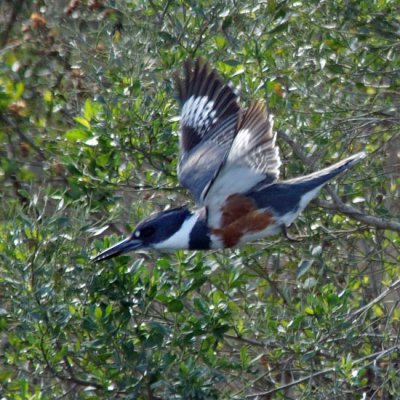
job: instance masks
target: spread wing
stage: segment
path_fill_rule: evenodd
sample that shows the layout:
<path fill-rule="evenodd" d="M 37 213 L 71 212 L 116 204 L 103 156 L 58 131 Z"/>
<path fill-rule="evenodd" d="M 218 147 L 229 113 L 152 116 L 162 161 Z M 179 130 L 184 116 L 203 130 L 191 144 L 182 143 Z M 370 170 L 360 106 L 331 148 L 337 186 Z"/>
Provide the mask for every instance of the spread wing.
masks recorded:
<path fill-rule="evenodd" d="M 261 182 L 272 183 L 279 178 L 280 157 L 276 143 L 276 136 L 273 132 L 273 120 L 272 116 L 261 102 L 253 102 L 238 120 L 237 129 L 229 152 L 213 178 L 203 192 L 203 204 L 207 206 L 208 212 L 208 224 L 213 227 L 219 227 L 221 212 L 226 200 L 232 195 L 249 191 L 252 187 Z"/>
<path fill-rule="evenodd" d="M 176 77 L 176 86 L 181 109 L 180 158 L 178 169 L 178 176 L 180 183 L 190 191 L 198 204 L 202 204 L 202 193 L 218 171 L 231 146 L 236 130 L 240 108 L 237 102 L 237 95 L 232 88 L 224 83 L 217 73 L 199 59 L 193 64 L 190 60 L 186 60 L 184 68 L 184 78 Z"/>

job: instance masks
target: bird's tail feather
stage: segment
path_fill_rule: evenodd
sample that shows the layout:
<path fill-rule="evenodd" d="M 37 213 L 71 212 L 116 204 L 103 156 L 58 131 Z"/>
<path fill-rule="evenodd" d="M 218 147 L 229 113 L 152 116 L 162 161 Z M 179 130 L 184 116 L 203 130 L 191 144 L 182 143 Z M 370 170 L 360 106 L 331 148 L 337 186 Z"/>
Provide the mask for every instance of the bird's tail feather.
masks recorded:
<path fill-rule="evenodd" d="M 316 172 L 312 173 L 308 175 L 297 178 L 292 179 L 286 182 L 295 183 L 301 180 L 303 183 L 307 182 L 313 182 L 313 186 L 318 186 L 322 185 L 341 173 L 347 170 L 355 165 L 366 157 L 366 152 L 361 152 L 351 156 L 332 165 Z"/>

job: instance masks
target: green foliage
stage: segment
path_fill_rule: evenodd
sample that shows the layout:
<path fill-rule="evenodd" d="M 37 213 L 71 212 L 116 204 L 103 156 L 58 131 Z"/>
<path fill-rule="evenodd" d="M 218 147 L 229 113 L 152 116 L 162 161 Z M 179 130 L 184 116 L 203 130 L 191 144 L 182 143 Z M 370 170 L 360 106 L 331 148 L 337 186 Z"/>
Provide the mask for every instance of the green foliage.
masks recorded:
<path fill-rule="evenodd" d="M 272 0 L 265 2 L 199 1 L 64 2 L 64 9 L 56 2 L 42 0 L 38 2 L 6 1 L 0 3 L 0 219 L 0 395 L 8 399 L 98 398 L 159 399 L 239 399 L 265 392 L 265 398 L 288 399 L 366 398 L 395 399 L 400 391 L 398 344 L 400 315 L 398 289 L 400 238 L 397 230 L 381 229 L 338 212 L 310 206 L 291 230 L 303 239 L 293 244 L 281 236 L 230 251 L 164 254 L 143 252 L 92 266 L 89 258 L 127 233 L 142 217 L 167 206 L 185 203 L 189 197 L 176 184 L 178 112 L 172 78 L 187 57 L 203 56 L 224 75 L 242 88 L 243 105 L 256 98 L 264 98 L 275 115 L 277 130 L 288 134 L 310 163 L 302 162 L 291 142 L 280 139 L 284 177 L 294 177 L 366 148 L 369 158 L 332 186 L 346 203 L 356 206 L 363 214 L 393 220 L 399 215 L 399 23 L 399 6 L 396 1 L 357 1 L 296 2 Z"/>

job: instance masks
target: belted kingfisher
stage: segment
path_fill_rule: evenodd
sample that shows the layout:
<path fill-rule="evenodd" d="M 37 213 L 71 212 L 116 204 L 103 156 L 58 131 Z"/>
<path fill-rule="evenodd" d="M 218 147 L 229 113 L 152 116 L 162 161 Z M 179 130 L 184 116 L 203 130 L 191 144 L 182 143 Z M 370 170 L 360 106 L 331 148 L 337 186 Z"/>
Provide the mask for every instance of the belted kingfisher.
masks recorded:
<path fill-rule="evenodd" d="M 319 171 L 297 178 L 283 181 L 279 180 L 279 169 L 281 162 L 276 144 L 276 135 L 273 131 L 273 117 L 261 101 L 255 101 L 245 110 L 238 105 L 238 93 L 229 85 L 225 84 L 215 70 L 211 70 L 202 60 L 193 61 L 187 60 L 184 65 L 184 77 L 175 76 L 176 86 L 181 109 L 180 154 L 178 173 L 179 182 L 191 192 L 199 209 L 191 211 L 186 207 L 180 207 L 160 212 L 141 221 L 129 237 L 97 255 L 92 261 L 97 262 L 141 248 L 170 249 L 188 249 L 199 250 L 229 248 L 285 231 L 328 181 L 357 163 L 365 157 L 365 153 L 361 152 Z"/>

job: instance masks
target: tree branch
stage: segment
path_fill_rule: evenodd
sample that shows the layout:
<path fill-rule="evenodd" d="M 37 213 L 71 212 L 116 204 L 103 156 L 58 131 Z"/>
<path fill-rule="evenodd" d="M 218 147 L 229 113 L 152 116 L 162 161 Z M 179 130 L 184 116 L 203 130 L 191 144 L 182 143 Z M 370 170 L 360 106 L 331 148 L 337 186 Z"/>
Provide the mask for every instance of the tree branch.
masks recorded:
<path fill-rule="evenodd" d="M 249 398 L 254 398 L 260 396 L 267 396 L 282 390 L 285 390 L 289 388 L 297 385 L 303 382 L 319 376 L 334 372 L 336 370 L 333 368 L 328 368 L 321 371 L 317 372 L 316 372 L 307 376 L 291 382 L 285 385 L 281 386 L 275 388 L 265 392 L 261 392 L 248 395 L 246 395 L 246 399 Z"/>
<path fill-rule="evenodd" d="M 340 212 L 356 220 L 379 229 L 387 229 L 400 232 L 400 222 L 395 221 L 381 218 L 370 215 L 362 212 L 358 209 L 352 206 L 347 205 L 340 200 L 340 198 L 338 202 L 335 198 L 335 204 L 324 200 L 317 199 L 312 202 L 321 207 L 326 209 Z M 328 191 L 337 194 L 329 188 L 327 188 Z"/>
<path fill-rule="evenodd" d="M 282 390 L 285 390 L 316 377 L 334 372 L 337 370 L 333 367 L 331 367 L 314 373 L 289 383 L 275 388 L 268 391 L 251 394 L 246 396 L 246 398 L 253 398 L 261 396 L 267 396 L 275 393 Z M 398 350 L 400 347 L 398 344 L 389 348 L 366 356 L 353 361 L 352 364 L 354 366 L 363 362 L 370 359 L 374 359 L 377 360 L 393 352 Z"/>
<path fill-rule="evenodd" d="M 9 36 L 14 24 L 17 19 L 18 14 L 21 12 L 23 4 L 25 0 L 17 0 L 13 6 L 13 8 L 10 16 L 6 24 L 6 26 L 4 30 L 1 34 L 0 46 L 3 47 L 7 44 Z"/>
<path fill-rule="evenodd" d="M 378 303 L 385 298 L 388 294 L 394 290 L 398 289 L 400 286 L 400 279 L 398 279 L 398 280 L 394 282 L 383 292 L 366 305 L 352 312 L 347 318 L 349 320 L 354 319 L 352 318 L 357 318 L 359 315 L 368 310 L 373 306 Z"/>

